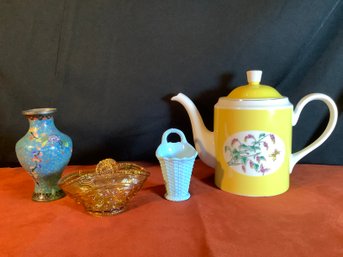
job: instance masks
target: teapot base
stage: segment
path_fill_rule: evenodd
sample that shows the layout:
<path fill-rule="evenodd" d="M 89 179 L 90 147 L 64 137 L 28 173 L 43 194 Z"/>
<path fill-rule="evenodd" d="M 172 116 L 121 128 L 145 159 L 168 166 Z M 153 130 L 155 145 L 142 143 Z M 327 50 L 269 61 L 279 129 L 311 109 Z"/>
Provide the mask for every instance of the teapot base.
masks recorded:
<path fill-rule="evenodd" d="M 288 191 L 289 188 L 287 188 L 284 190 L 273 193 L 259 194 L 244 193 L 236 192 L 219 187 L 221 186 L 216 185 L 218 188 L 225 192 L 227 192 L 236 195 L 246 197 L 271 197 L 280 195 Z"/>

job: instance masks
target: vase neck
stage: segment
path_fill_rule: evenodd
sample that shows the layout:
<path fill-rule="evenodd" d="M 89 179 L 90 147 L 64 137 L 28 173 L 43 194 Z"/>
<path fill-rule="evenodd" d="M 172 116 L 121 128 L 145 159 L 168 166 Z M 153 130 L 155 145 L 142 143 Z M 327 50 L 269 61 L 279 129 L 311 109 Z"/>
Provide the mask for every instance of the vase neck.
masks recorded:
<path fill-rule="evenodd" d="M 27 116 L 27 118 L 29 122 L 30 131 L 32 131 L 32 129 L 38 130 L 42 133 L 49 131 L 53 132 L 53 131 L 57 130 L 57 129 L 54 123 L 54 119 L 52 115 L 50 114 L 48 115 L 33 115 Z"/>

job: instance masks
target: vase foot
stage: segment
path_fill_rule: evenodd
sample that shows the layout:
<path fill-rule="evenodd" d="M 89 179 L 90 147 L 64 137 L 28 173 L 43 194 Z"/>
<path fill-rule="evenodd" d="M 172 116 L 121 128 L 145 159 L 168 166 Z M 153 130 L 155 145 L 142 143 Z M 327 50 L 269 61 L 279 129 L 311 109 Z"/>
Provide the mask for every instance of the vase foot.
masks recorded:
<path fill-rule="evenodd" d="M 44 193 L 34 192 L 32 196 L 32 200 L 34 201 L 41 202 L 48 202 L 52 201 L 57 200 L 64 197 L 65 195 L 65 193 L 61 190 L 60 190 L 53 193 Z"/>

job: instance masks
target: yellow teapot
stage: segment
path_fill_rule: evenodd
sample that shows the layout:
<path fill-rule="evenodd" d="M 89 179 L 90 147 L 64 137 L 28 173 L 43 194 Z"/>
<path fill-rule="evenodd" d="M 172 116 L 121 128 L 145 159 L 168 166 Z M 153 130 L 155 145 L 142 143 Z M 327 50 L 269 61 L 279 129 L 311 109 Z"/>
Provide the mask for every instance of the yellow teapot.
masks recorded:
<path fill-rule="evenodd" d="M 293 111 L 293 105 L 289 102 L 288 98 L 281 95 L 272 87 L 260 84 L 262 71 L 256 70 L 247 71 L 248 85 L 241 86 L 235 89 L 226 97 L 220 97 L 214 108 L 214 132 L 207 130 L 197 109 L 193 103 L 188 97 L 181 93 L 170 99 L 181 103 L 186 109 L 191 121 L 195 146 L 201 160 L 215 169 L 215 184 L 224 191 L 246 196 L 271 196 L 281 194 L 289 189 L 289 177 L 295 164 L 302 158 L 318 147 L 330 136 L 337 122 L 338 111 L 334 102 L 329 96 L 318 93 L 309 94 L 302 98 Z M 314 100 L 324 101 L 330 112 L 330 117 L 326 128 L 319 138 L 303 149 L 295 153 L 291 153 L 292 145 L 292 126 L 296 125 L 300 114 L 306 104 Z"/>

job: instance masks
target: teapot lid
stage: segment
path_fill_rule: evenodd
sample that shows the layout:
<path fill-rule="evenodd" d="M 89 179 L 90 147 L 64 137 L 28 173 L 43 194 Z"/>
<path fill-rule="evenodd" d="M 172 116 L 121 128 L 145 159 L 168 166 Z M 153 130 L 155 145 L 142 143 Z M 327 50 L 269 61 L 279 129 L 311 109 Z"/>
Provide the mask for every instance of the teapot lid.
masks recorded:
<path fill-rule="evenodd" d="M 243 86 L 238 87 L 231 92 L 227 97 L 233 99 L 267 99 L 282 98 L 282 96 L 277 90 L 270 86 L 265 85 L 261 85 L 260 83 L 262 75 L 262 71 L 260 70 L 249 70 L 251 71 L 247 71 L 247 76 L 248 84 Z"/>

